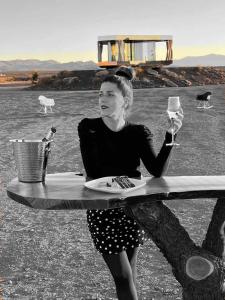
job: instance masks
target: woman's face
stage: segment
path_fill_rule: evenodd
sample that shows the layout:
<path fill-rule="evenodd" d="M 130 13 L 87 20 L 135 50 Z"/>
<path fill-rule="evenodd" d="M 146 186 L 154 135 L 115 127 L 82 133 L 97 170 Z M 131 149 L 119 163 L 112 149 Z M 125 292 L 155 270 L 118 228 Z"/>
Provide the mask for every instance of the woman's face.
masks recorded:
<path fill-rule="evenodd" d="M 125 104 L 125 100 L 121 92 L 115 83 L 108 82 L 104 82 L 101 86 L 99 93 L 99 103 L 100 111 L 102 116 L 106 116 L 114 118 L 119 118 L 124 116 Z"/>

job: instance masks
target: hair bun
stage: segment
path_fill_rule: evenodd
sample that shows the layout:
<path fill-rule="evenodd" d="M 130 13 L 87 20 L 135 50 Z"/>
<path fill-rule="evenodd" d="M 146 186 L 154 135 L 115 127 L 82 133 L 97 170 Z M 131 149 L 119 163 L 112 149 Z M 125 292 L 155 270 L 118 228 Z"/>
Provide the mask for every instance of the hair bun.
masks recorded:
<path fill-rule="evenodd" d="M 119 76 L 124 77 L 129 80 L 132 80 L 134 77 L 135 73 L 132 67 L 122 66 L 121 66 L 116 70 L 115 74 Z"/>

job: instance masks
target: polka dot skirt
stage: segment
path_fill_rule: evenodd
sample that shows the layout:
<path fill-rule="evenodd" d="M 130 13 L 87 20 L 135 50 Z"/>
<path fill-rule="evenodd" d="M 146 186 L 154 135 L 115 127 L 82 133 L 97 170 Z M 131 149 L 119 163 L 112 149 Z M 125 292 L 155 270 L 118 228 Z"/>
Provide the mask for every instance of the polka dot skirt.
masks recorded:
<path fill-rule="evenodd" d="M 87 210 L 87 220 L 89 229 L 95 246 L 98 251 L 103 254 L 117 254 L 124 250 L 142 245 L 146 239 L 145 233 L 134 219 L 127 216 L 122 208 L 115 208 L 117 209 L 95 210 Z"/>

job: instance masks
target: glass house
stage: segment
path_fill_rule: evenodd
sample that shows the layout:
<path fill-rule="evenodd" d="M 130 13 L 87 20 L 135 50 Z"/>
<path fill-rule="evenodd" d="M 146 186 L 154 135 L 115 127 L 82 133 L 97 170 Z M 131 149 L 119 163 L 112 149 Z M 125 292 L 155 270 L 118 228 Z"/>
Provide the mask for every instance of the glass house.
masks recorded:
<path fill-rule="evenodd" d="M 140 66 L 146 66 L 155 67 L 163 65 L 170 65 L 173 61 L 172 43 L 173 44 L 172 36 L 168 35 L 112 35 L 110 36 L 99 36 L 97 44 L 98 48 L 98 66 L 108 68 L 117 67 L 121 65 Z"/>

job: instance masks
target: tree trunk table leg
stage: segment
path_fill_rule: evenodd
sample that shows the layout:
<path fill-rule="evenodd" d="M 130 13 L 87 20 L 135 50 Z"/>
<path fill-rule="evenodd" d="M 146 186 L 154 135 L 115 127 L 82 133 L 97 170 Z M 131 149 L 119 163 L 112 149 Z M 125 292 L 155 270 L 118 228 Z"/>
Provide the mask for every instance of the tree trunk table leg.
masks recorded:
<path fill-rule="evenodd" d="M 132 215 L 137 221 L 147 234 L 156 244 L 172 267 L 172 272 L 183 288 L 183 300 L 225 300 L 225 293 L 223 288 L 224 276 L 224 272 L 223 261 L 208 250 L 195 245 L 184 228 L 180 223 L 178 218 L 172 213 L 168 207 L 164 205 L 161 201 L 133 204 L 126 209 L 128 215 Z"/>

